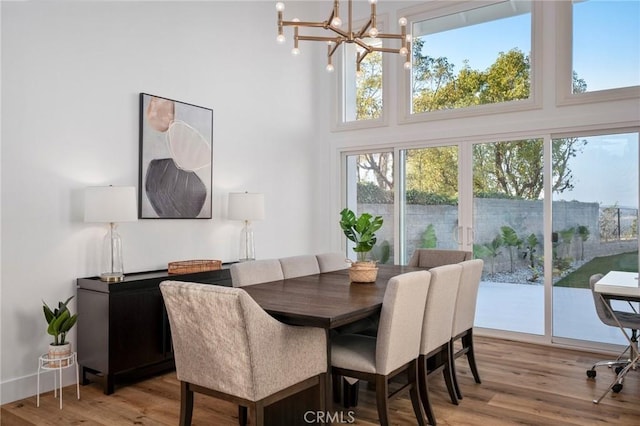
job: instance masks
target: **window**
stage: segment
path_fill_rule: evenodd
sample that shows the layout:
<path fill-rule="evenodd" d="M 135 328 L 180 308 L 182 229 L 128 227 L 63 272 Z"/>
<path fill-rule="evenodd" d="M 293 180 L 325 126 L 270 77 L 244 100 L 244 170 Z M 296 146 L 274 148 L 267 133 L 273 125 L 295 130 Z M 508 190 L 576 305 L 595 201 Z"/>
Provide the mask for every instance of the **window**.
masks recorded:
<path fill-rule="evenodd" d="M 572 93 L 579 93 L 634 86 L 640 85 L 640 7 L 640 2 L 631 1 L 573 0 L 573 78 Z"/>
<path fill-rule="evenodd" d="M 374 120 L 382 117 L 383 105 L 383 76 L 382 67 L 383 61 L 381 52 L 373 52 L 367 55 L 361 63 L 359 72 L 356 71 L 356 60 L 355 45 L 345 46 L 344 52 L 345 76 L 345 85 L 350 87 L 345 87 L 345 94 L 347 94 L 344 112 L 345 112 L 344 121 Z M 370 44 L 375 44 L 371 39 L 367 39 Z"/>
<path fill-rule="evenodd" d="M 346 206 L 358 215 L 366 212 L 383 218 L 383 227 L 376 233 L 377 241 L 369 255 L 370 259 L 383 263 L 393 263 L 394 259 L 393 249 L 394 243 L 394 174 L 393 169 L 394 159 L 393 152 L 387 151 L 346 155 Z M 353 244 L 347 240 L 348 245 L 347 252 L 350 257 L 354 257 Z"/>
<path fill-rule="evenodd" d="M 531 78 L 530 53 L 532 49 L 531 34 L 531 2 L 503 2 L 415 22 L 412 26 L 413 44 L 413 67 L 411 89 L 411 112 L 415 114 L 528 99 L 531 92 Z"/>

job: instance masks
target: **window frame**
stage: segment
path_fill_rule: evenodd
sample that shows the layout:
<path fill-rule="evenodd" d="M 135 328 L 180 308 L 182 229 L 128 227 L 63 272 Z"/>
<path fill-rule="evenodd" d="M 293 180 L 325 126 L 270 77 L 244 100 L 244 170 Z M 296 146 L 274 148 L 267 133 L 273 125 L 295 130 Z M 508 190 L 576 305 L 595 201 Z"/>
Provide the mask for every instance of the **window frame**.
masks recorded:
<path fill-rule="evenodd" d="M 343 53 L 341 50 L 334 59 L 336 72 L 335 85 L 336 100 L 333 104 L 331 127 L 332 132 L 385 127 L 389 126 L 389 118 L 390 102 L 389 89 L 391 85 L 390 67 L 389 63 L 386 59 L 388 55 L 382 53 L 382 111 L 379 118 L 373 119 L 346 121 L 344 120 L 346 108 L 346 85 L 349 81 L 345 75 L 347 73 L 345 61 L 343 59 Z M 384 31 L 389 27 L 389 18 L 388 14 L 377 14 L 377 23 L 379 30 Z M 353 22 L 354 28 L 359 28 L 366 23 L 366 19 Z M 347 46 L 341 46 L 340 49 L 344 49 Z M 354 74 L 356 70 L 352 70 Z"/>
<path fill-rule="evenodd" d="M 531 0 L 531 50 L 530 54 L 531 78 L 530 97 L 526 99 L 446 110 L 412 113 L 411 75 L 407 74 L 402 76 L 398 99 L 398 124 L 405 124 L 434 121 L 455 118 L 463 118 L 514 112 L 542 109 L 542 70 L 541 61 L 542 55 L 540 51 L 543 44 L 543 19 L 542 6 L 539 2 Z M 400 14 L 407 17 L 409 28 L 416 22 L 433 19 L 466 11 L 505 2 L 505 0 L 493 0 L 491 1 L 457 2 L 453 4 L 428 4 L 399 11 Z"/>
<path fill-rule="evenodd" d="M 607 89 L 592 91 L 588 91 L 584 93 L 573 93 L 572 87 L 573 71 L 573 1 L 557 2 L 556 6 L 556 33 L 557 47 L 555 56 L 556 66 L 556 105 L 561 106 L 588 104 L 599 102 L 633 99 L 640 96 L 640 85 L 636 86 Z"/>

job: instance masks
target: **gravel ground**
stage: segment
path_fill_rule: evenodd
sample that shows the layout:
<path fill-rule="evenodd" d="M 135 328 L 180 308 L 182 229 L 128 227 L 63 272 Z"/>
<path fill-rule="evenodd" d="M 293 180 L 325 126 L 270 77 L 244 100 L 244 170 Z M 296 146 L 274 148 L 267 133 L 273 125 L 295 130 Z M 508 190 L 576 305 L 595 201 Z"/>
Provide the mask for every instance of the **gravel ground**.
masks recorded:
<path fill-rule="evenodd" d="M 536 280 L 532 280 L 533 274 L 529 268 L 523 268 L 521 267 L 513 272 L 507 271 L 500 271 L 493 274 L 484 272 L 481 280 L 486 281 L 518 284 L 539 285 L 543 285 L 543 275 L 541 270 Z M 585 263 L 585 261 L 575 261 L 569 270 L 565 271 L 564 276 L 577 269 Z M 561 275 L 553 278 L 554 283 L 561 278 Z"/>

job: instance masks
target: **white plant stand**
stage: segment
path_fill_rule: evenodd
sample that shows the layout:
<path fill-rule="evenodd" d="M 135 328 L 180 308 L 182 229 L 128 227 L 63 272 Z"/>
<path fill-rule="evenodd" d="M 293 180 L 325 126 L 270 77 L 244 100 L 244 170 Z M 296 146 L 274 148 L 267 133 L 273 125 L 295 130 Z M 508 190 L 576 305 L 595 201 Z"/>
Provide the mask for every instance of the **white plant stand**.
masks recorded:
<path fill-rule="evenodd" d="M 39 362 L 37 380 L 37 407 L 39 407 L 40 395 L 40 375 L 41 371 L 54 371 L 54 397 L 57 397 L 58 386 L 60 390 L 59 408 L 62 409 L 62 398 L 63 394 L 62 390 L 63 386 L 62 375 L 62 370 L 75 366 L 76 376 L 77 399 L 80 400 L 79 376 L 79 372 L 77 360 L 77 353 L 73 352 L 67 357 L 51 359 L 48 354 L 44 354 L 39 357 Z"/>

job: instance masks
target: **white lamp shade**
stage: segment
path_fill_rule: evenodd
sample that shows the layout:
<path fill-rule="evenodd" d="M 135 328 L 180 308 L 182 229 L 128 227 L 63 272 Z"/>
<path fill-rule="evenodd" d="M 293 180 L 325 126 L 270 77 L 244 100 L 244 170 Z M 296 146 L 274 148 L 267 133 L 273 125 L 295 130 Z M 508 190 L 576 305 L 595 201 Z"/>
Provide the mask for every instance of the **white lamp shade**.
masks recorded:
<path fill-rule="evenodd" d="M 232 220 L 240 220 L 247 221 L 260 220 L 264 219 L 264 194 L 258 193 L 229 193 L 228 204 L 228 218 Z"/>
<path fill-rule="evenodd" d="M 98 187 L 87 187 L 85 190 L 85 222 L 90 222 L 113 223 L 137 221 L 137 209 L 136 188 L 132 186 L 100 186 Z"/>

